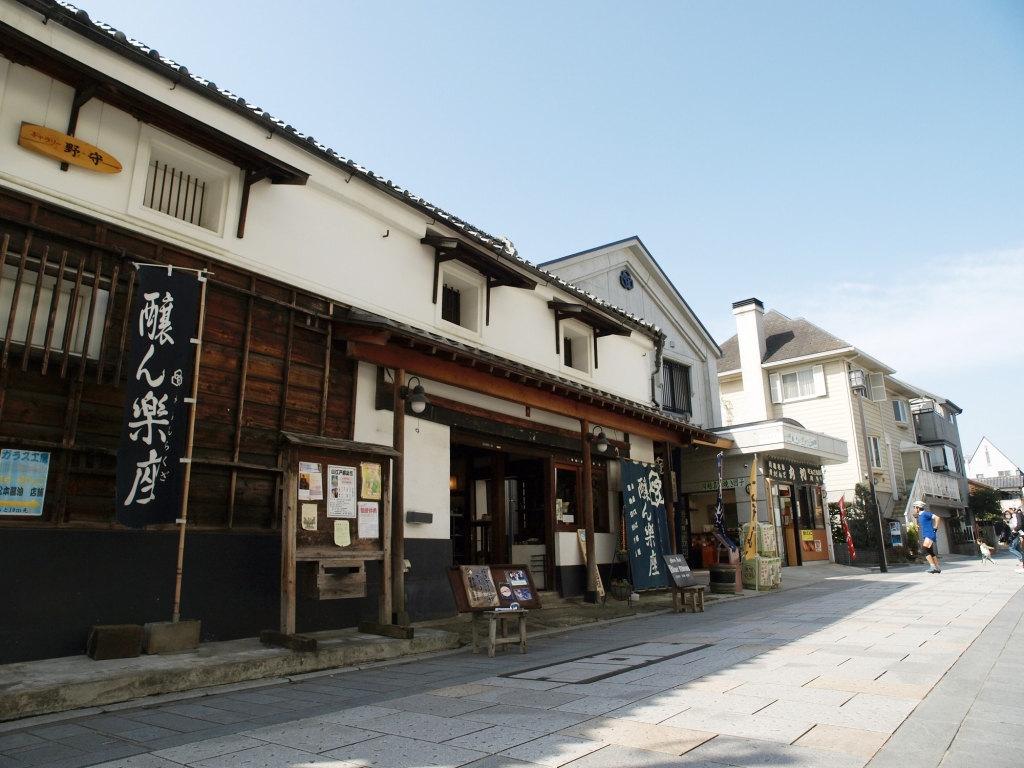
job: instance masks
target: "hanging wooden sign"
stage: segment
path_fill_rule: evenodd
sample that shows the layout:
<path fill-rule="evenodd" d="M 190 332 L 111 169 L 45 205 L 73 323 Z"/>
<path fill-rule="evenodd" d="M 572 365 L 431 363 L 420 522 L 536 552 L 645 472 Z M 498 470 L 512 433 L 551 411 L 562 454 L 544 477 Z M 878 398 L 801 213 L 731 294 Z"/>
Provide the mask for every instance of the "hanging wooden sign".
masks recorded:
<path fill-rule="evenodd" d="M 122 166 L 118 160 L 105 151 L 74 137 L 46 127 L 22 122 L 18 144 L 27 149 L 62 162 L 98 172 L 112 174 L 121 172 Z"/>

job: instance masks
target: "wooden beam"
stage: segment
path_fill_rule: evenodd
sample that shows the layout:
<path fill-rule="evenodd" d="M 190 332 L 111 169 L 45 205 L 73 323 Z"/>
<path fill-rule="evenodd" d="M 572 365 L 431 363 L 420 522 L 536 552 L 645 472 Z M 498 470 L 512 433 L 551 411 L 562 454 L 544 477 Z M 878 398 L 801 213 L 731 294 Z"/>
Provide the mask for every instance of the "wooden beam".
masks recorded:
<path fill-rule="evenodd" d="M 382 347 L 358 342 L 350 342 L 348 346 L 349 357 L 388 368 L 405 368 L 411 373 L 446 384 L 577 419 L 587 419 L 604 427 L 640 435 L 656 441 L 670 441 L 678 444 L 690 442 L 689 429 L 672 430 L 641 421 L 639 414 L 635 417 L 568 399 L 528 385 L 510 381 L 501 376 L 491 376 L 478 369 L 471 369 L 391 344 Z"/>
<path fill-rule="evenodd" d="M 582 492 L 584 527 L 586 534 L 585 550 L 587 559 L 586 568 L 587 572 L 586 587 L 584 598 L 585 602 L 598 603 L 598 569 L 597 564 L 593 498 L 590 422 L 584 418 L 581 422 L 582 470 Z"/>
<path fill-rule="evenodd" d="M 508 562 L 505 493 L 505 454 L 501 452 L 492 452 L 491 457 L 491 503 L 492 561 L 496 563 L 503 563 Z"/>
<path fill-rule="evenodd" d="M 408 615 L 405 608 L 404 581 L 404 524 L 405 500 L 404 496 L 405 484 L 404 461 L 405 439 L 405 401 L 400 390 L 405 386 L 405 370 L 398 366 L 394 371 L 393 412 L 393 448 L 400 454 L 392 459 L 393 474 L 391 499 L 392 507 L 391 532 L 391 563 L 393 624 L 408 625 Z"/>

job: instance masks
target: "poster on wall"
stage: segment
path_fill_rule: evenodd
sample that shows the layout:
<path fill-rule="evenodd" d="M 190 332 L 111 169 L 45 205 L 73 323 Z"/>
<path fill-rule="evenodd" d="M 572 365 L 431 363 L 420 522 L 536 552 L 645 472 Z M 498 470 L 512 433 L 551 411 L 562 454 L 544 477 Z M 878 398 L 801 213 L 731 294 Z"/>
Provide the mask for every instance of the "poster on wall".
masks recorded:
<path fill-rule="evenodd" d="M 663 555 L 670 554 L 670 548 L 662 479 L 655 466 L 622 459 L 621 467 L 627 542 L 634 585 L 636 591 L 669 588 L 668 570 L 662 559 Z"/>
<path fill-rule="evenodd" d="M 50 457 L 48 452 L 27 451 L 5 448 L 0 451 L 0 515 L 42 516 Z"/>
<path fill-rule="evenodd" d="M 303 501 L 314 501 L 323 499 L 323 485 L 321 464 L 313 462 L 305 462 L 299 461 L 298 500 Z"/>
<path fill-rule="evenodd" d="M 348 466 L 328 465 L 328 483 L 327 516 L 331 518 L 349 518 L 353 519 L 357 518 L 356 501 L 356 468 Z"/>
<path fill-rule="evenodd" d="M 381 499 L 381 465 L 378 463 L 362 462 L 360 466 L 362 478 L 362 484 L 360 496 L 363 498 L 377 500 Z"/>
<path fill-rule="evenodd" d="M 358 504 L 358 537 L 362 539 L 374 539 L 379 538 L 379 514 L 377 502 L 370 502 L 360 501 Z"/>
<path fill-rule="evenodd" d="M 185 465 L 180 461 L 186 454 L 190 404 L 184 402 L 191 392 L 195 347 L 190 341 L 196 336 L 202 283 L 197 272 L 140 266 L 134 314 L 127 319 L 131 337 L 123 424 L 117 458 L 116 481 L 116 520 L 123 525 L 139 529 L 147 525 L 174 523 L 181 515 Z"/>

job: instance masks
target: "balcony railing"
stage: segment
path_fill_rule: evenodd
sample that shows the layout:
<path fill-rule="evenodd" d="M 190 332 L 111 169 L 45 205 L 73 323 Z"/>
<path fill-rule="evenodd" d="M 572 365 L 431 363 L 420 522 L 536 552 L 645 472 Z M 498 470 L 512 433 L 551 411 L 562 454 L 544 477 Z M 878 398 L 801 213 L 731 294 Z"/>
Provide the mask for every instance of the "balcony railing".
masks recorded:
<path fill-rule="evenodd" d="M 916 473 L 913 485 L 907 497 L 907 502 L 904 515 L 908 522 L 913 522 L 914 518 L 913 504 L 917 501 L 939 500 L 955 506 L 964 506 L 966 502 L 962 494 L 958 477 L 919 469 Z"/>

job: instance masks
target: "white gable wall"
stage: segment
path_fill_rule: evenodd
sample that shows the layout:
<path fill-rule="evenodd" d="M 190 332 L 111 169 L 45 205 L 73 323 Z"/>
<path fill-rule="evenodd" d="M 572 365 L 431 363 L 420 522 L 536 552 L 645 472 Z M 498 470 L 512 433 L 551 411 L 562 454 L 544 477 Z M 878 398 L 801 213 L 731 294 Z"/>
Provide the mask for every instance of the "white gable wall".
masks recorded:
<path fill-rule="evenodd" d="M 718 403 L 717 354 L 705 340 L 702 332 L 685 317 L 670 289 L 662 284 L 662 279 L 643 266 L 647 258 L 639 252 L 639 247 L 623 243 L 623 247 L 603 249 L 550 264 L 546 268 L 575 285 L 660 327 L 667 336 L 663 355 L 666 360 L 691 367 L 692 422 L 707 429 L 721 425 Z M 633 278 L 634 288 L 629 290 L 622 286 L 619 275 L 626 268 Z M 662 399 L 661 376 L 658 375 L 656 398 L 660 403 Z M 648 362 L 649 377 L 654 368 L 654 361 L 652 356 Z"/>
<path fill-rule="evenodd" d="M 1020 471 L 1018 467 L 986 438 L 983 438 L 975 452 L 967 463 L 967 476 L 972 479 L 979 477 L 994 477 L 999 476 L 999 472 L 1010 472 L 1015 474 Z"/>

